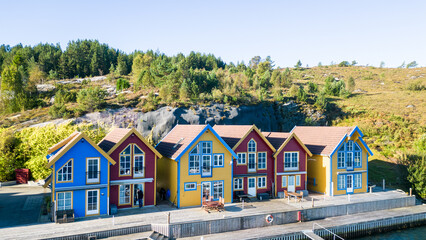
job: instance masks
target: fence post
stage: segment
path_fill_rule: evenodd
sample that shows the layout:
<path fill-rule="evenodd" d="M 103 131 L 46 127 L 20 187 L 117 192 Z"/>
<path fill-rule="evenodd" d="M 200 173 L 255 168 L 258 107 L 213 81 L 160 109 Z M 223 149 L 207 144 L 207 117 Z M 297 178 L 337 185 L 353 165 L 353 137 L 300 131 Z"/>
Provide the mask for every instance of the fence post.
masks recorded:
<path fill-rule="evenodd" d="M 385 191 L 385 179 L 383 179 L 383 191 Z"/>
<path fill-rule="evenodd" d="M 312 198 L 312 208 L 314 208 L 314 198 Z"/>
<path fill-rule="evenodd" d="M 170 216 L 170 212 L 168 212 L 167 215 L 167 224 L 170 224 L 170 220 L 171 220 Z"/>
<path fill-rule="evenodd" d="M 409 195 L 412 196 L 412 188 L 410 188 L 409 191 Z"/>

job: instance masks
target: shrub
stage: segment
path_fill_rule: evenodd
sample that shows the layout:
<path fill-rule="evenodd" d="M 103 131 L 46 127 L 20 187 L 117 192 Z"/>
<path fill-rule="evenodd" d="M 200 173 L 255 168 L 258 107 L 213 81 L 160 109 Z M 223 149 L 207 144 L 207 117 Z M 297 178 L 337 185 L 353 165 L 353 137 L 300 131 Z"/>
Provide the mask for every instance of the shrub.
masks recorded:
<path fill-rule="evenodd" d="M 128 80 L 124 78 L 119 78 L 116 83 L 116 88 L 117 92 L 120 92 L 130 87 L 130 84 Z"/>
<path fill-rule="evenodd" d="M 318 85 L 312 82 L 308 82 L 308 92 L 310 93 L 314 93 L 318 91 Z"/>
<path fill-rule="evenodd" d="M 306 102 L 307 98 L 307 95 L 305 91 L 304 90 L 304 89 L 302 85 L 300 86 L 299 87 L 297 95 L 297 100 L 300 102 Z"/>
<path fill-rule="evenodd" d="M 351 64 L 347 61 L 343 61 L 339 63 L 338 66 L 341 67 L 349 67 Z M 356 64 L 355 62 L 354 66 Z"/>
<path fill-rule="evenodd" d="M 414 91 L 421 91 L 426 90 L 426 86 L 424 85 L 423 84 L 422 80 L 418 80 L 418 81 L 410 83 L 407 87 L 407 90 Z"/>
<path fill-rule="evenodd" d="M 91 88 L 81 89 L 78 93 L 77 98 L 77 102 L 80 109 L 84 111 L 92 111 L 98 108 L 103 104 L 105 103 L 105 97 L 107 96 L 107 92 L 104 90 L 98 87 L 89 87 Z"/>
<path fill-rule="evenodd" d="M 293 84 L 290 88 L 288 94 L 290 97 L 294 97 L 297 96 L 298 92 L 299 89 L 297 85 Z"/>

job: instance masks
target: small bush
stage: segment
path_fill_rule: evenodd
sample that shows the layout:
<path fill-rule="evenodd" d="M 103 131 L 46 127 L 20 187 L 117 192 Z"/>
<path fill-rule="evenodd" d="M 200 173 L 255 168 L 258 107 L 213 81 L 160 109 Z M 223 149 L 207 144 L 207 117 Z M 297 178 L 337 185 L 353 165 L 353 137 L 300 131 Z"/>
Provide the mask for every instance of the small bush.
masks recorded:
<path fill-rule="evenodd" d="M 91 88 L 81 89 L 78 93 L 77 98 L 77 102 L 80 109 L 84 111 L 92 111 L 98 108 L 103 104 L 105 103 L 105 97 L 107 96 L 107 92 L 104 90 L 98 87 L 89 87 Z"/>
<path fill-rule="evenodd" d="M 297 96 L 299 89 L 297 85 L 293 84 L 290 88 L 288 94 L 290 97 L 294 97 Z"/>
<path fill-rule="evenodd" d="M 119 78 L 116 83 L 116 88 L 117 92 L 120 92 L 130 87 L 130 84 L 128 80 L 124 78 Z"/>
<path fill-rule="evenodd" d="M 318 90 L 318 85 L 312 82 L 308 82 L 308 92 L 311 93 L 316 93 Z"/>
<path fill-rule="evenodd" d="M 423 84 L 422 80 L 418 80 L 418 81 L 410 83 L 407 87 L 407 90 L 412 91 L 421 91 L 426 90 L 426 86 L 424 85 Z"/>

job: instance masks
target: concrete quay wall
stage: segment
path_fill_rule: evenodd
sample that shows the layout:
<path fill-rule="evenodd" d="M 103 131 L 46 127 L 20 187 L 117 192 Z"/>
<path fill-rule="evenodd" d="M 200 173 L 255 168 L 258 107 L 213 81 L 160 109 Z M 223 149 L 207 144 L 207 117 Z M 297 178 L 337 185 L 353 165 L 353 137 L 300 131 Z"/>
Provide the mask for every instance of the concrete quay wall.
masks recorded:
<path fill-rule="evenodd" d="M 413 206 L 415 205 L 415 196 L 408 196 L 394 199 L 379 200 L 356 203 L 350 203 L 339 205 L 326 206 L 282 212 L 275 212 L 271 213 L 220 219 L 204 221 L 177 223 L 168 225 L 166 224 L 152 224 L 152 230 L 172 238 L 180 238 L 219 233 L 223 232 L 236 231 L 245 229 L 265 227 L 273 225 L 277 225 L 293 223 L 298 221 L 297 217 L 300 210 L 305 220 L 316 220 L 326 218 L 352 214 L 397 208 Z M 272 223 L 267 223 L 265 217 L 270 214 L 274 217 Z"/>

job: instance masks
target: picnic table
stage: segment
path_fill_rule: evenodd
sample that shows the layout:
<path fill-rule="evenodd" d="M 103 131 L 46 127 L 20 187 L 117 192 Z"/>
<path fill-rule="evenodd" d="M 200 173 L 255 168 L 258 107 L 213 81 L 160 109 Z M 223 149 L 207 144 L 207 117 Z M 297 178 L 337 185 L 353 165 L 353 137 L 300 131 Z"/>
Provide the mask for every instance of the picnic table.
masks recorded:
<path fill-rule="evenodd" d="M 289 197 L 293 197 L 298 200 L 301 201 L 303 200 L 303 193 L 289 192 L 287 193 Z"/>
<path fill-rule="evenodd" d="M 246 198 L 248 198 L 252 195 L 246 194 L 238 194 L 237 196 L 239 199 L 241 203 L 243 199 Z"/>
<path fill-rule="evenodd" d="M 210 213 L 210 210 L 215 210 L 220 211 L 224 210 L 224 200 L 221 196 L 219 200 L 220 201 L 212 201 L 210 197 L 210 201 L 208 201 L 204 198 L 203 197 L 203 202 L 202 207 L 206 212 Z"/>

